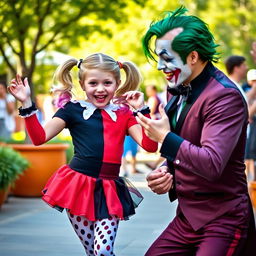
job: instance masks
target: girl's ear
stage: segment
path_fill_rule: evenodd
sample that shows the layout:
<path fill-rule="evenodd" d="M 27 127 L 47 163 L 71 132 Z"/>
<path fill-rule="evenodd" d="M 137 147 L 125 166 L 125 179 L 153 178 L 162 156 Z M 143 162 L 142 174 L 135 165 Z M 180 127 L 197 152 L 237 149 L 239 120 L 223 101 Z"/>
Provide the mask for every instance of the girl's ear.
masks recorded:
<path fill-rule="evenodd" d="M 117 81 L 117 87 L 119 87 L 121 83 L 121 80 Z"/>

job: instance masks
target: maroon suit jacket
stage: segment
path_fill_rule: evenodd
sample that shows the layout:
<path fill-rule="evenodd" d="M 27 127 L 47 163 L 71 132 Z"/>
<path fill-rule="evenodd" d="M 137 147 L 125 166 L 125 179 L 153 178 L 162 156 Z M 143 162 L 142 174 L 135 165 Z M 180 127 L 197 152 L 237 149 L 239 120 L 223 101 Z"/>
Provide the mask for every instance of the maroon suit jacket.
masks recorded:
<path fill-rule="evenodd" d="M 161 154 L 166 158 L 171 171 L 174 175 L 174 187 L 169 193 L 170 200 L 172 201 L 178 198 L 178 207 L 192 226 L 194 230 L 198 230 L 207 223 L 224 214 L 237 205 L 243 200 L 249 200 L 245 171 L 244 156 L 248 118 L 247 106 L 245 101 L 239 90 L 234 83 L 229 80 L 224 74 L 209 62 L 200 75 L 191 82 L 192 89 L 185 106 L 181 113 L 175 128 L 167 135 L 160 150 Z M 180 96 L 172 96 L 167 104 L 165 110 L 170 119 L 176 110 L 177 102 Z"/>

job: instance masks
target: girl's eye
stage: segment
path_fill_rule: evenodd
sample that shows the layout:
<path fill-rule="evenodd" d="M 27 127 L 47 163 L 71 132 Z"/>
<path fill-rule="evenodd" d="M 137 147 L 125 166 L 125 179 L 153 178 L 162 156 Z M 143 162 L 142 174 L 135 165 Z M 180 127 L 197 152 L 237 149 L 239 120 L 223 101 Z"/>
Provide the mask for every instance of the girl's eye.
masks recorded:
<path fill-rule="evenodd" d="M 96 82 L 94 81 L 90 81 L 89 84 L 92 85 L 96 85 Z"/>
<path fill-rule="evenodd" d="M 111 85 L 112 83 L 112 81 L 106 81 L 105 84 L 107 85 Z"/>

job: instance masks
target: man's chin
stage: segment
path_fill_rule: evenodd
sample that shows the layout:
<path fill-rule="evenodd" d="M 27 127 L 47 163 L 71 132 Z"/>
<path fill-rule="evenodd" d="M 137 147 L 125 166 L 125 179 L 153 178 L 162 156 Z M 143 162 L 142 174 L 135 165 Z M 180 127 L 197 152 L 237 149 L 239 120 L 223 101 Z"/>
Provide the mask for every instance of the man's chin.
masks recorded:
<path fill-rule="evenodd" d="M 167 86 L 168 84 L 168 88 L 172 89 L 177 88 L 178 84 L 174 83 L 168 82 Z"/>

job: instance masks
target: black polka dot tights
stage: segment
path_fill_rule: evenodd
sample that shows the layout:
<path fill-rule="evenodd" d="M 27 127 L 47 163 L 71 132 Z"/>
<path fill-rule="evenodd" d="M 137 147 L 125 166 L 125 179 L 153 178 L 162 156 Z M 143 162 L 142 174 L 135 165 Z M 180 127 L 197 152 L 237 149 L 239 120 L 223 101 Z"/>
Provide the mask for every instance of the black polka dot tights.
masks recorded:
<path fill-rule="evenodd" d="M 83 245 L 88 256 L 114 256 L 113 248 L 117 230 L 118 229 L 119 219 L 113 216 L 107 219 L 102 219 L 95 221 L 88 221 L 85 217 L 81 216 L 76 216 L 71 214 L 67 211 L 68 216 L 73 227 L 75 231 Z"/>

